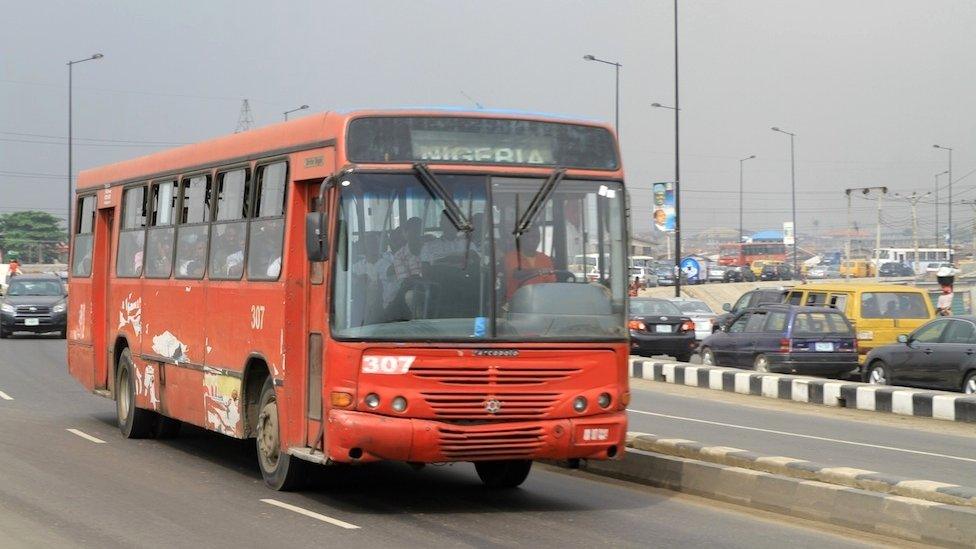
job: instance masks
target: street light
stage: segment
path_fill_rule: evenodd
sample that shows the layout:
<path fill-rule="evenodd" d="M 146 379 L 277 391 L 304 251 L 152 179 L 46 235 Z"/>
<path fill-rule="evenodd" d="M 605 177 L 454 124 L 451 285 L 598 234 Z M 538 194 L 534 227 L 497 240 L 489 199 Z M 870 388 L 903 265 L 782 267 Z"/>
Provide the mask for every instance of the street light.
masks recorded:
<path fill-rule="evenodd" d="M 588 54 L 583 56 L 583 59 L 587 61 L 593 61 L 610 65 L 615 67 L 615 94 L 614 113 L 615 121 L 614 128 L 619 140 L 619 72 L 622 65 L 620 63 L 597 58 L 592 55 Z"/>
<path fill-rule="evenodd" d="M 742 243 L 744 235 L 743 226 L 743 165 L 745 161 L 756 158 L 756 155 L 751 155 L 739 160 L 740 165 L 739 182 L 739 242 Z"/>
<path fill-rule="evenodd" d="M 74 64 L 82 63 L 88 61 L 102 59 L 104 54 L 96 53 L 89 57 L 77 60 L 69 60 L 66 64 L 68 68 L 68 167 L 67 190 L 67 213 L 66 226 L 69 236 L 69 247 L 70 245 L 71 223 L 71 211 L 73 200 L 73 123 L 72 115 L 73 105 L 72 93 L 73 73 L 72 69 Z"/>
<path fill-rule="evenodd" d="M 797 260 L 797 247 L 798 233 L 796 219 L 795 158 L 795 133 L 786 131 L 777 127 L 772 127 L 771 131 L 782 133 L 790 136 L 791 162 L 791 190 L 793 237 L 793 269 L 794 275 L 799 275 Z"/>
<path fill-rule="evenodd" d="M 935 174 L 935 188 L 934 192 L 935 194 L 934 198 L 935 210 L 935 236 L 934 247 L 938 248 L 941 239 L 939 227 L 939 177 L 950 172 L 946 170 L 939 173 Z"/>
<path fill-rule="evenodd" d="M 949 191 L 948 203 L 947 242 L 949 250 L 949 262 L 953 263 L 952 232 L 952 182 L 952 148 L 935 144 L 932 148 L 940 149 L 948 151 L 948 168 L 947 172 L 948 176 L 948 193 Z"/>
<path fill-rule="evenodd" d="M 288 120 L 288 116 L 290 113 L 297 112 L 299 111 L 308 109 L 310 107 L 307 105 L 300 105 L 302 106 L 289 110 L 283 112 L 285 122 L 286 121 Z"/>
<path fill-rule="evenodd" d="M 680 110 L 678 108 L 661 104 L 656 102 L 655 102 L 650 105 L 653 107 L 658 108 L 662 108 L 672 110 Z"/>

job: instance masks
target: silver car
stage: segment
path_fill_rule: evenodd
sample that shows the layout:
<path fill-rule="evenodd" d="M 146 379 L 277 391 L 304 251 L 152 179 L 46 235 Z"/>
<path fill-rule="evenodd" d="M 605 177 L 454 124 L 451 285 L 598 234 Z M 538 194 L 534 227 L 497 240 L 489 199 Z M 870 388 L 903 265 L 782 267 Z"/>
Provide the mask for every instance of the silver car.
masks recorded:
<path fill-rule="evenodd" d="M 695 325 L 695 333 L 696 339 L 700 341 L 711 334 L 713 330 L 713 320 L 717 315 L 705 302 L 698 299 L 681 297 L 668 299 L 675 304 L 683 314 L 691 318 Z"/>

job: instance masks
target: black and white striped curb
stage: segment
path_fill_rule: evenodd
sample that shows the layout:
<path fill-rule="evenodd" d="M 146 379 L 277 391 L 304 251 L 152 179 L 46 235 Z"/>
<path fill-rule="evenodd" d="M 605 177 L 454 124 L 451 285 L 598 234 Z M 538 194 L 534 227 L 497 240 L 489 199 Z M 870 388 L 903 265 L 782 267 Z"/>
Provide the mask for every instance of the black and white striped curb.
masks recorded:
<path fill-rule="evenodd" d="M 805 460 L 781 456 L 768 456 L 737 448 L 705 445 L 691 440 L 667 438 L 645 433 L 629 432 L 626 447 L 754 470 L 797 478 L 841 485 L 859 489 L 927 500 L 947 504 L 976 507 L 976 489 L 947 483 L 896 476 L 868 470 L 846 467 L 829 466 Z"/>
<path fill-rule="evenodd" d="M 636 449 L 628 448 L 623 459 L 603 461 L 587 460 L 581 465 L 588 472 L 700 496 L 737 505 L 804 519 L 832 524 L 860 531 L 927 544 L 955 547 L 976 547 L 976 508 L 942 503 L 754 470 Z"/>
<path fill-rule="evenodd" d="M 838 407 L 842 407 L 962 422 L 976 422 L 976 397 L 962 394 L 891 386 L 883 386 L 785 374 L 751 372 L 733 368 L 640 360 L 633 360 L 630 365 L 631 377 L 675 384 L 693 386 L 723 391 Z"/>

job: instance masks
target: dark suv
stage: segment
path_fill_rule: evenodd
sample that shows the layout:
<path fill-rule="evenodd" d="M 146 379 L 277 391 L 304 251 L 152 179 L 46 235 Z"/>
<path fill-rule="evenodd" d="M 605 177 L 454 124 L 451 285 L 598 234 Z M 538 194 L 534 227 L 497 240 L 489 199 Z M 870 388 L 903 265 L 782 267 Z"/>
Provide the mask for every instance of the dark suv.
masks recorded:
<path fill-rule="evenodd" d="M 40 333 L 57 332 L 60 338 L 65 338 L 66 324 L 67 291 L 59 276 L 38 274 L 36 275 L 20 275 L 11 279 L 6 292 L 0 301 L 0 338 L 5 338 L 15 332 L 25 332 Z"/>
<path fill-rule="evenodd" d="M 716 316 L 713 321 L 713 332 L 729 325 L 734 317 L 743 311 L 749 308 L 753 308 L 763 304 L 778 303 L 782 303 L 789 290 L 784 288 L 758 288 L 744 293 L 733 306 L 727 303 L 722 305 L 722 309 L 727 312 Z"/>
<path fill-rule="evenodd" d="M 780 372 L 834 376 L 850 372 L 858 367 L 858 354 L 854 329 L 843 313 L 831 307 L 812 307 L 777 304 L 748 309 L 737 315 L 729 327 L 707 337 L 701 345 L 702 364 L 751 368 L 758 372 Z"/>
<path fill-rule="evenodd" d="M 879 270 L 879 277 L 891 277 L 912 276 L 916 276 L 913 268 L 907 265 L 899 263 L 890 262 L 882 264 Z"/>

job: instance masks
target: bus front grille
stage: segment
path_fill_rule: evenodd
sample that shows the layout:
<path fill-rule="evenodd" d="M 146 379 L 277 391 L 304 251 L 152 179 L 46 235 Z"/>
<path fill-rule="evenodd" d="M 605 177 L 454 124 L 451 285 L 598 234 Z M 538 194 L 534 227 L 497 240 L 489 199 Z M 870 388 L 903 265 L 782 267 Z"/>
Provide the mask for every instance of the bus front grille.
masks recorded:
<path fill-rule="evenodd" d="M 454 420 L 477 419 L 532 419 L 544 417 L 551 412 L 561 393 L 498 393 L 476 392 L 422 392 L 422 396 L 435 415 L 440 418 Z"/>
<path fill-rule="evenodd" d="M 581 368 L 565 367 L 541 367 L 529 365 L 506 365 L 504 366 L 459 367 L 451 366 L 415 366 L 409 371 L 413 376 L 420 379 L 437 381 L 444 384 L 457 385 L 534 385 L 565 380 L 580 372 Z"/>
<path fill-rule="evenodd" d="M 441 426 L 439 435 L 441 449 L 446 458 L 457 460 L 473 460 L 529 458 L 539 450 L 544 444 L 542 427 L 502 428 L 472 431 Z"/>

